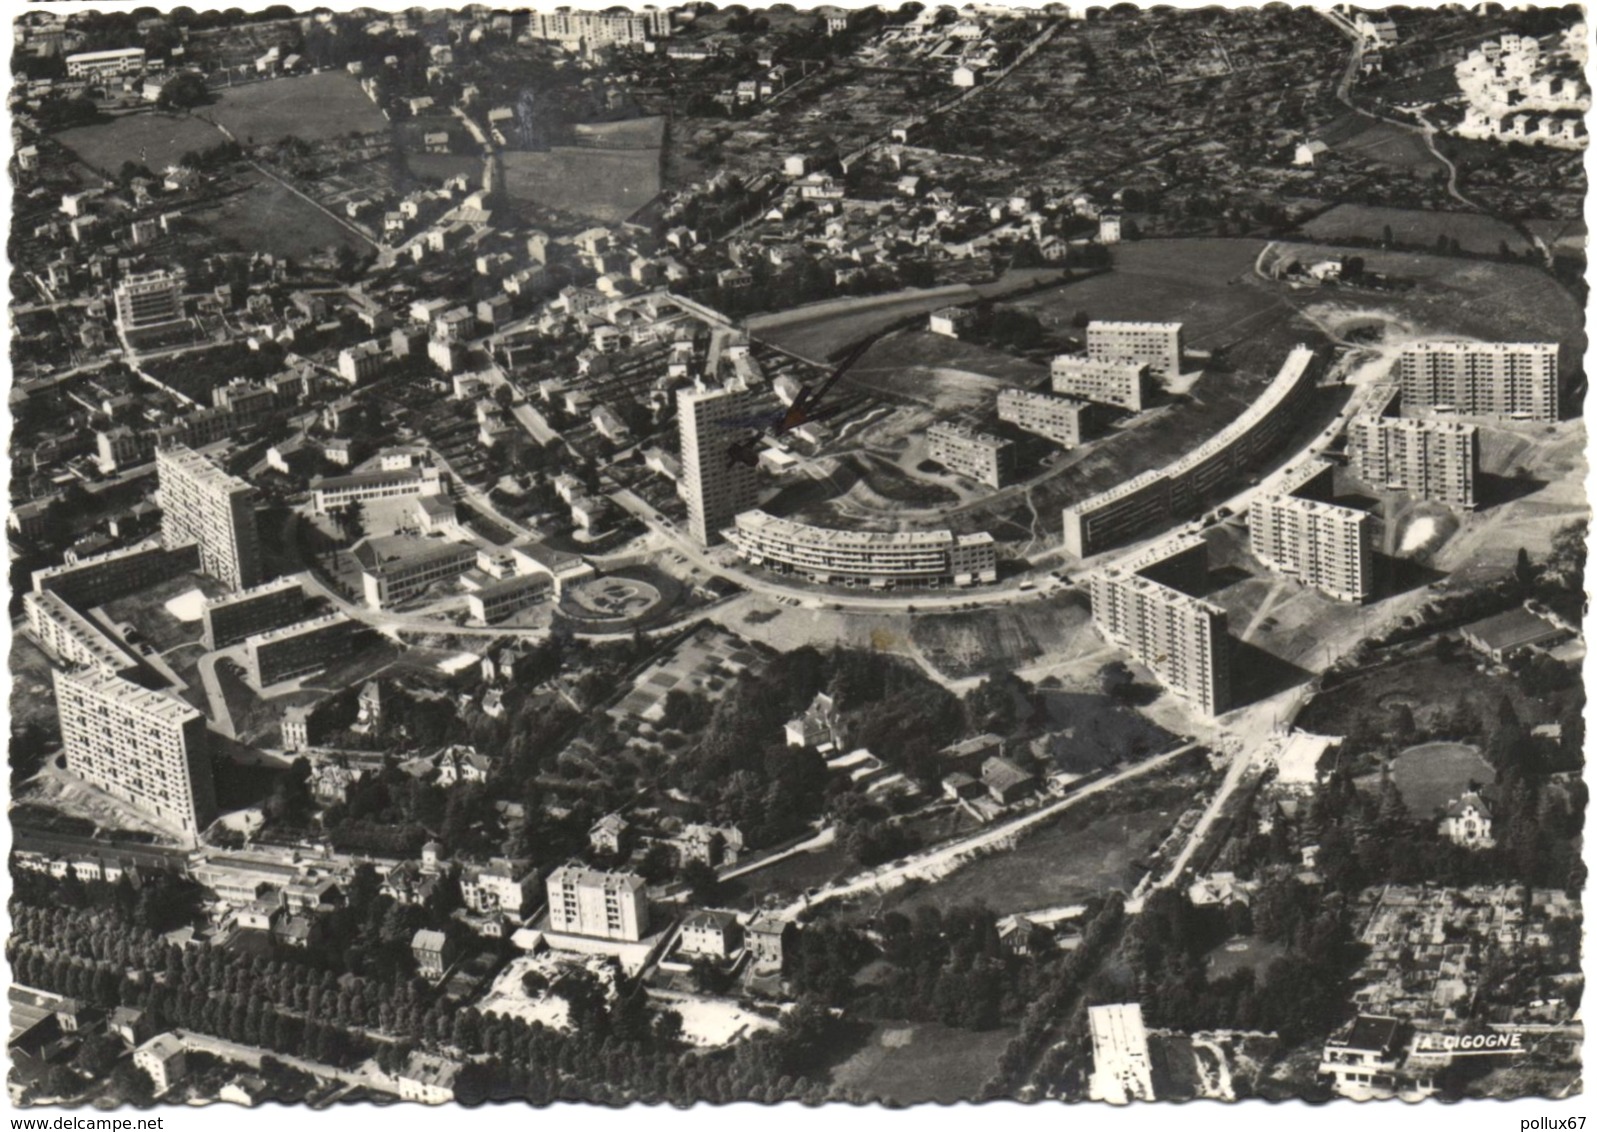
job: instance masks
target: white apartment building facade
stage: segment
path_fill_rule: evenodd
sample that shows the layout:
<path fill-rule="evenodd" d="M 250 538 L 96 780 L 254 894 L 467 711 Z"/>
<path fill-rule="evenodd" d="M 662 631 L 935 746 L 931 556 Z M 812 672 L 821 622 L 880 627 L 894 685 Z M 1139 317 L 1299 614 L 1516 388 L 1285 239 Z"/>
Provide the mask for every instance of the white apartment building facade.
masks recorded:
<path fill-rule="evenodd" d="M 53 679 L 67 769 L 94 786 L 126 802 L 154 822 L 181 835 L 192 844 L 217 813 L 205 718 L 198 710 L 173 697 L 146 689 L 103 671 L 54 671 Z"/>
<path fill-rule="evenodd" d="M 162 540 L 168 548 L 190 542 L 198 544 L 202 571 L 235 589 L 244 589 L 260 583 L 263 570 L 255 510 L 255 493 L 249 484 L 230 475 L 197 452 L 181 445 L 156 451 L 159 499 L 162 510 Z"/>

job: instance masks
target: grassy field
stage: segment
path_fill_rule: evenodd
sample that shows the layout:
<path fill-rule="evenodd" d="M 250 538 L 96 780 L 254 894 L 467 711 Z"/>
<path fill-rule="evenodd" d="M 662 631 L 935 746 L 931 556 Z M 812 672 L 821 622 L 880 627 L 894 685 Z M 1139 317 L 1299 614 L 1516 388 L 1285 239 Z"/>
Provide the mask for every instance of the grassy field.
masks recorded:
<path fill-rule="evenodd" d="M 1420 170 L 1442 167 L 1419 134 L 1382 121 L 1374 121 L 1350 112 L 1316 133 L 1317 138 L 1326 142 L 1337 155 L 1370 161 L 1406 170 Z"/>
<path fill-rule="evenodd" d="M 1212 982 L 1243 970 L 1252 969 L 1259 975 L 1277 958 L 1283 957 L 1287 949 L 1281 943 L 1273 943 L 1250 936 L 1229 940 L 1218 946 L 1205 957 L 1208 977 Z"/>
<path fill-rule="evenodd" d="M 472 155 L 408 153 L 404 155 L 405 165 L 413 176 L 422 181 L 439 184 L 453 176 L 466 175 L 474 186 L 481 181 L 483 161 L 480 157 Z"/>
<path fill-rule="evenodd" d="M 967 304 L 980 299 L 995 299 L 1061 278 L 1060 270 L 1049 268 L 1011 270 L 996 280 L 973 285 L 955 284 L 932 288 L 834 300 L 827 300 L 780 312 L 753 316 L 747 322 L 756 337 L 813 360 L 825 360 L 861 340 L 901 322 L 949 305 Z"/>
<path fill-rule="evenodd" d="M 217 102 L 201 109 L 200 114 L 226 128 L 241 144 L 266 144 L 290 135 L 311 143 L 343 137 L 352 133 L 374 133 L 387 130 L 389 121 L 363 91 L 355 77 L 339 70 L 297 77 L 278 79 L 221 90 Z"/>
<path fill-rule="evenodd" d="M 1343 203 L 1302 226 L 1302 234 L 1327 242 L 1356 238 L 1381 241 L 1386 227 L 1390 227 L 1394 241 L 1403 245 L 1433 247 L 1439 236 L 1457 240 L 1462 251 L 1496 254 L 1503 242 L 1518 255 L 1530 250 L 1530 245 L 1512 226 L 1488 216 L 1471 213 L 1453 213 L 1378 207 Z"/>
<path fill-rule="evenodd" d="M 305 257 L 337 245 L 346 245 L 364 251 L 368 246 L 348 229 L 287 188 L 267 177 L 250 173 L 248 187 L 243 191 L 189 213 L 190 218 L 210 229 L 224 244 L 235 245 L 238 250 L 258 249 L 282 256 Z"/>
<path fill-rule="evenodd" d="M 883 906 L 906 910 L 929 904 L 945 909 L 958 904 L 982 903 L 999 915 L 1077 904 L 1107 889 L 1131 890 L 1144 872 L 1139 863 L 1159 844 L 1200 788 L 1196 776 L 1171 770 L 1131 782 L 1084 801 L 1023 838 L 1012 849 L 974 860 L 934 884 L 905 886 L 884 896 Z"/>
<path fill-rule="evenodd" d="M 183 154 L 219 144 L 226 140 L 214 126 L 197 118 L 150 112 L 120 117 L 107 122 L 64 131 L 57 135 L 58 140 L 94 170 L 116 172 L 125 160 L 138 162 L 158 171 L 178 162 Z"/>
<path fill-rule="evenodd" d="M 662 115 L 614 122 L 580 124 L 573 127 L 573 133 L 586 142 L 608 150 L 645 149 L 658 151 L 664 142 L 666 120 Z"/>
<path fill-rule="evenodd" d="M 1494 771 L 1475 746 L 1437 741 L 1408 748 L 1392 761 L 1391 776 L 1409 810 L 1417 818 L 1427 818 L 1449 802 L 1458 798 L 1470 788 L 1470 784 L 1488 784 L 1494 780 Z M 1374 786 L 1378 781 L 1378 775 L 1361 781 L 1361 785 Z"/>
<path fill-rule="evenodd" d="M 860 1049 L 832 1071 L 832 1082 L 889 1103 L 901 1105 L 929 1102 L 944 1104 L 975 1099 L 1013 1033 L 1009 1027 L 981 1032 L 946 1027 L 936 1023 L 888 1023 L 875 1026 Z"/>
<path fill-rule="evenodd" d="M 660 190 L 660 166 L 658 150 L 634 149 L 603 150 L 580 147 L 557 147 L 547 152 L 505 152 L 501 159 L 507 195 L 513 202 L 528 203 L 613 223 L 624 219 L 656 197 Z"/>

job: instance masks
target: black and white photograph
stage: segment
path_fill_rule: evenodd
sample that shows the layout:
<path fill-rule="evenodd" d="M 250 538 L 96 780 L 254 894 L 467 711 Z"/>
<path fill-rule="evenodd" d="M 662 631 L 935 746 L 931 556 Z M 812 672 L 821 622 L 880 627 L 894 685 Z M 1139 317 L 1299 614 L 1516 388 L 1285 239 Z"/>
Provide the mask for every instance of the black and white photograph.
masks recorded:
<path fill-rule="evenodd" d="M 1586 537 L 1588 14 L 1578 5 L 715 4 L 572 7 L 160 7 L 113 0 L 11 1 L 10 99 L 8 1108 L 38 1117 L 171 1114 L 177 1132 L 274 1104 L 272 1119 L 399 1119 L 407 1130 L 645 1106 L 680 1127 L 721 1105 L 790 1103 L 798 1126 L 901 1109 L 952 1120 L 1120 1121 L 1160 1101 L 1159 1120 L 1414 1120 L 1505 1132 L 1582 1115 Z"/>

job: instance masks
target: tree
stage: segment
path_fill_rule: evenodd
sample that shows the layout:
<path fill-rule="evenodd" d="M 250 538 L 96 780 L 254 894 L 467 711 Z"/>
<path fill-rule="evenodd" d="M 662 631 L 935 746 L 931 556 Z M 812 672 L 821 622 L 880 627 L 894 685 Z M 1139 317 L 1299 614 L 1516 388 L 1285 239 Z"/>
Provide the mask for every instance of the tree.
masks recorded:
<path fill-rule="evenodd" d="M 1520 586 L 1528 589 L 1534 582 L 1536 578 L 1536 571 L 1526 547 L 1521 546 L 1518 550 L 1515 566 L 1515 577 Z"/>
<path fill-rule="evenodd" d="M 210 93 L 203 76 L 193 72 L 182 72 L 169 79 L 163 84 L 157 103 L 161 110 L 185 110 L 208 104 L 212 101 Z"/>
<path fill-rule="evenodd" d="M 720 891 L 720 879 L 715 869 L 701 860 L 692 860 L 683 865 L 679 872 L 679 879 L 688 887 L 692 901 L 701 906 L 716 904 Z"/>

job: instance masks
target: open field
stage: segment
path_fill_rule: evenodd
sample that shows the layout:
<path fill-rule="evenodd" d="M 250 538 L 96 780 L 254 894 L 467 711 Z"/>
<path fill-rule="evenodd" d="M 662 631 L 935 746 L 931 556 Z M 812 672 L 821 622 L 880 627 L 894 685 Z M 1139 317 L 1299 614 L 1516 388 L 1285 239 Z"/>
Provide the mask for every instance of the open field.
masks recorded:
<path fill-rule="evenodd" d="M 928 1101 L 943 1104 L 976 1098 L 1013 1033 L 1008 1027 L 981 1032 L 952 1028 L 935 1023 L 888 1023 L 875 1026 L 862 1048 L 832 1070 L 832 1082 L 892 1104 L 905 1105 Z"/>
<path fill-rule="evenodd" d="M 1048 601 L 1015 608 L 1005 607 L 968 612 L 928 613 L 914 619 L 910 635 L 930 663 L 950 677 L 959 678 L 1026 665 L 1043 657 L 1063 657 L 1072 651 L 1091 652 L 1101 644 L 1090 624 L 1090 613 L 1080 605 Z"/>
<path fill-rule="evenodd" d="M 536 205 L 612 223 L 624 220 L 655 197 L 661 191 L 659 151 L 640 149 L 602 149 L 582 147 L 556 147 L 546 152 L 504 152 L 501 157 L 506 193 L 513 202 Z"/>
<path fill-rule="evenodd" d="M 658 151 L 664 142 L 666 121 L 664 116 L 653 116 L 613 122 L 579 124 L 573 127 L 573 134 L 584 143 L 603 149 L 614 150 L 644 149 Z"/>
<path fill-rule="evenodd" d="M 153 112 L 123 116 L 106 122 L 64 131 L 57 135 L 58 140 L 94 170 L 115 174 L 125 160 L 138 162 L 157 172 L 177 163 L 184 154 L 220 144 L 226 139 L 214 126 L 197 118 Z"/>
<path fill-rule="evenodd" d="M 883 896 L 883 906 L 908 910 L 930 904 L 944 909 L 959 904 L 982 903 L 1000 915 L 1076 904 L 1107 889 L 1132 890 L 1144 871 L 1139 862 L 1160 843 L 1199 789 L 1200 776 L 1167 768 L 1084 801 L 1022 837 L 1013 848 L 969 862 L 935 883 L 906 885 Z"/>
<path fill-rule="evenodd" d="M 202 621 L 182 621 L 166 608 L 166 601 L 197 589 L 209 599 L 229 592 L 226 586 L 205 575 L 184 574 L 106 604 L 103 609 L 114 621 L 132 624 L 144 639 L 158 652 L 201 640 Z"/>
<path fill-rule="evenodd" d="M 481 182 L 483 159 L 476 155 L 408 153 L 403 156 L 405 165 L 414 177 L 430 184 L 439 184 L 457 175 L 465 175 L 474 186 Z"/>
<path fill-rule="evenodd" d="M 290 135 L 311 143 L 343 137 L 352 133 L 376 133 L 388 130 L 388 120 L 363 91 L 355 77 L 342 71 L 327 72 L 249 84 L 219 91 L 217 101 L 197 113 L 227 129 L 242 145 L 266 144 Z"/>
<path fill-rule="evenodd" d="M 1249 969 L 1261 976 L 1270 963 L 1284 955 L 1287 949 L 1284 945 L 1249 936 L 1230 939 L 1213 949 L 1205 958 L 1208 977 L 1212 981 Z"/>
<path fill-rule="evenodd" d="M 1462 251 L 1494 255 L 1504 243 L 1517 255 L 1530 251 L 1530 245 L 1512 226 L 1488 216 L 1472 213 L 1453 213 L 1378 207 L 1354 204 L 1342 204 L 1303 225 L 1300 232 L 1315 239 L 1330 242 L 1351 238 L 1383 241 L 1385 228 L 1390 227 L 1395 244 L 1432 248 L 1440 237 L 1457 241 Z"/>
<path fill-rule="evenodd" d="M 996 299 L 1059 279 L 1062 273 L 1057 268 L 1030 268 L 1007 272 L 994 281 L 970 286 L 960 284 L 817 302 L 786 311 L 752 316 L 747 323 L 755 337 L 814 361 L 823 361 L 870 335 L 882 332 L 901 320 L 908 320 L 945 306 L 967 304 L 980 299 Z"/>
<path fill-rule="evenodd" d="M 941 409 L 989 409 L 1002 388 L 1035 388 L 1047 381 L 1048 373 L 1042 365 L 919 328 L 888 335 L 873 345 L 848 372 L 842 383 L 846 386 L 937 405 Z"/>
<path fill-rule="evenodd" d="M 1482 785 L 1493 782 L 1494 770 L 1473 745 L 1447 742 L 1434 742 L 1407 748 L 1392 761 L 1391 776 L 1411 814 L 1418 819 L 1429 818 L 1438 810 L 1470 789 L 1471 784 Z M 1373 788 L 1380 780 L 1377 774 L 1360 780 L 1360 785 Z"/>
<path fill-rule="evenodd" d="M 1327 143 L 1335 154 L 1344 157 L 1353 157 L 1405 170 L 1441 169 L 1441 165 L 1429 150 L 1420 134 L 1383 121 L 1372 120 L 1349 112 L 1316 132 L 1315 137 Z"/>
<path fill-rule="evenodd" d="M 224 246 L 233 246 L 238 250 L 259 249 L 282 256 L 303 257 L 326 250 L 331 246 L 344 245 L 363 251 L 367 246 L 345 227 L 281 184 L 265 176 L 246 173 L 249 184 L 243 191 L 189 212 L 188 217 L 208 228 Z"/>

